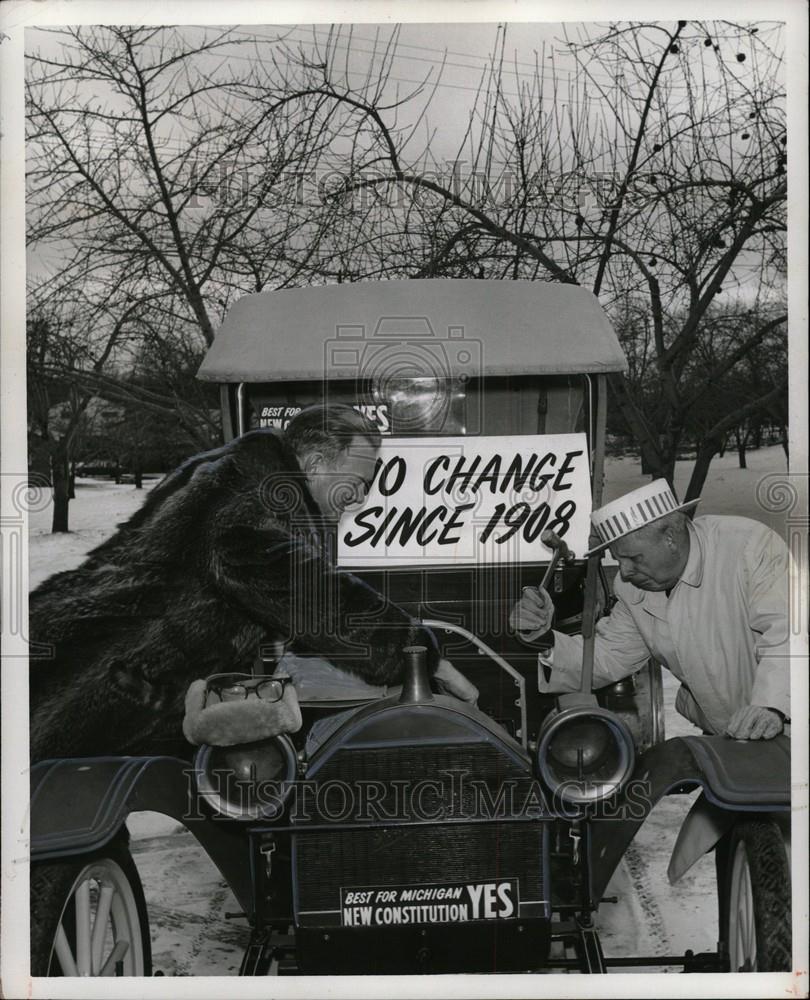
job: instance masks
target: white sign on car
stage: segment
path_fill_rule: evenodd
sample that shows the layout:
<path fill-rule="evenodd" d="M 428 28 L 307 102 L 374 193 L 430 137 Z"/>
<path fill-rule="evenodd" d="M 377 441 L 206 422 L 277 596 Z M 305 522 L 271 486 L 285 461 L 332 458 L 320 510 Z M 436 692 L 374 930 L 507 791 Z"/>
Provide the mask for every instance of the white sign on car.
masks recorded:
<path fill-rule="evenodd" d="M 587 550 L 591 501 L 589 461 L 585 434 L 573 434 L 383 439 L 375 479 L 362 507 L 345 512 L 339 529 L 338 564 L 347 567 L 520 563 L 546 562 L 552 553 L 539 539 L 546 528 L 563 537 L 577 558 Z"/>

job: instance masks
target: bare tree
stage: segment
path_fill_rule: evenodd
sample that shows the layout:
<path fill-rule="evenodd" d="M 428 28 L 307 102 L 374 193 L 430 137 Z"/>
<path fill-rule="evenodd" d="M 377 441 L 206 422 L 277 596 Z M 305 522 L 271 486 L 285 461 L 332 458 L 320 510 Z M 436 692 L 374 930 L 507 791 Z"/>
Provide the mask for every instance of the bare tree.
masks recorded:
<path fill-rule="evenodd" d="M 221 314 L 234 296 L 311 277 L 306 264 L 308 243 L 319 238 L 322 224 L 295 195 L 300 175 L 328 141 L 322 134 L 329 115 L 318 113 L 325 100 L 276 90 L 273 67 L 256 55 L 254 42 L 234 31 L 110 27 L 69 29 L 43 33 L 38 48 L 30 55 L 27 81 L 29 172 L 29 245 L 42 266 L 37 269 L 39 297 L 64 298 L 78 283 L 89 296 L 96 281 L 100 294 L 122 282 L 164 303 L 167 339 L 175 338 L 179 329 L 200 355 L 211 342 Z M 250 98 L 257 90 L 264 94 L 262 103 Z"/>
<path fill-rule="evenodd" d="M 320 150 L 318 102 L 275 91 L 261 60 L 247 57 L 251 42 L 232 31 L 110 27 L 69 29 L 46 33 L 47 51 L 41 46 L 30 56 L 27 82 L 30 216 L 29 241 L 39 253 L 57 254 L 62 281 L 99 274 L 138 277 L 144 289 L 164 291 L 209 346 L 220 314 L 232 295 L 289 280 L 295 271 L 296 247 L 305 245 L 313 220 L 293 196 L 297 175 Z M 244 94 L 260 88 L 268 100 L 261 103 L 244 99 Z"/>
<path fill-rule="evenodd" d="M 787 422 L 787 409 L 784 389 L 788 376 L 788 353 L 786 317 L 774 304 L 750 307 L 741 304 L 728 310 L 711 309 L 704 322 L 704 334 L 697 346 L 684 377 L 682 392 L 689 418 L 687 429 L 697 446 L 695 477 L 705 473 L 713 457 L 722 451 L 726 437 L 733 435 L 737 448 L 740 467 L 746 467 L 745 457 L 749 439 L 756 435 L 765 420 L 784 428 Z"/>
<path fill-rule="evenodd" d="M 28 336 L 28 355 L 29 434 L 45 457 L 53 489 L 52 532 L 67 532 L 71 481 L 71 464 L 77 439 L 94 393 L 85 387 L 84 375 L 99 374 L 125 346 L 128 329 L 143 304 L 134 300 L 112 317 L 102 307 L 77 301 L 69 303 L 62 301 L 59 312 L 48 302 L 34 303 L 29 309 Z M 88 336 L 88 331 L 97 332 L 102 320 L 106 322 L 104 337 Z"/>
<path fill-rule="evenodd" d="M 398 31 L 382 32 L 362 58 L 367 70 L 358 84 L 352 28 L 315 33 L 309 45 L 278 33 L 97 27 L 59 32 L 56 58 L 43 46 L 32 56 L 28 87 L 31 157 L 31 238 L 37 251 L 60 254 L 60 271 L 50 282 L 65 289 L 113 275 L 156 297 L 167 319 L 143 318 L 140 327 L 154 357 L 199 356 L 211 341 L 220 315 L 235 296 L 267 287 L 404 276 L 463 276 L 562 281 L 589 285 L 617 319 L 643 302 L 643 342 L 634 347 L 638 378 L 614 377 L 611 387 L 624 420 L 641 447 L 645 470 L 670 478 L 696 402 L 690 360 L 709 333 L 711 311 L 732 297 L 758 302 L 783 298 L 785 211 L 785 118 L 779 27 L 684 23 L 621 24 L 563 41 L 566 54 L 538 52 L 534 74 L 510 65 L 506 28 L 499 29 L 494 57 L 485 69 L 462 143 L 448 164 L 427 122 L 441 67 L 403 94 L 393 72 Z M 182 412 L 183 392 L 155 392 L 154 382 L 134 383 L 108 367 L 83 375 L 86 386 Z M 704 376 L 706 386 L 742 365 L 773 327 L 751 331 Z M 779 403 L 786 386 L 779 380 L 747 402 L 751 416 Z M 687 494 L 697 493 L 709 464 L 698 462 Z M 706 437 L 707 447 L 728 432 L 723 424 Z"/>
<path fill-rule="evenodd" d="M 648 381 L 654 379 L 654 409 L 626 376 L 611 379 L 614 395 L 625 421 L 640 444 L 646 470 L 669 479 L 688 424 L 691 395 L 684 393 L 685 372 L 703 334 L 710 309 L 726 296 L 783 297 L 786 189 L 785 110 L 779 27 L 679 21 L 675 24 L 618 24 L 598 35 L 566 39 L 574 72 L 546 77 L 547 53 L 540 53 L 530 82 L 509 71 L 504 32 L 482 83 L 465 137 L 448 174 L 431 161 L 430 136 L 421 148 L 415 145 L 430 81 L 407 96 L 392 98 L 389 84 L 396 34 L 378 48 L 377 72 L 357 87 L 344 69 L 347 38 L 336 32 L 315 46 L 318 56 L 299 63 L 287 86 L 327 97 L 343 108 L 342 130 L 352 144 L 346 159 L 347 183 L 333 195 L 355 213 L 359 196 L 376 191 L 376 226 L 365 222 L 366 232 L 376 234 L 376 249 L 350 228 L 341 247 L 357 261 L 352 272 L 361 274 L 373 259 L 389 262 L 386 274 L 487 276 L 561 281 L 589 285 L 609 310 L 620 312 L 627 297 L 643 298 L 649 323 Z M 766 335 L 771 327 L 754 331 L 720 367 L 739 365 Z M 787 391 L 781 380 L 747 403 L 751 413 L 763 411 Z M 691 498 L 700 488 L 709 465 L 698 462 L 687 492 Z M 409 127 L 398 124 L 412 103 Z M 402 207 L 403 191 L 412 205 Z"/>
<path fill-rule="evenodd" d="M 260 55 L 254 40 L 234 30 L 108 27 L 39 31 L 27 72 L 29 247 L 34 265 L 30 298 L 33 313 L 31 374 L 34 438 L 47 445 L 56 499 L 55 530 L 67 530 L 67 502 L 62 484 L 70 450 L 90 397 L 98 396 L 174 420 L 200 448 L 210 447 L 221 434 L 208 389 L 195 385 L 193 375 L 229 302 L 243 293 L 318 279 L 319 256 L 313 253 L 327 223 L 297 196 L 301 176 L 330 143 L 327 99 L 278 88 L 270 38 Z M 57 385 L 75 402 L 69 418 L 58 434 L 48 423 L 48 400 Z M 121 323 L 127 325 L 128 349 L 121 353 Z"/>

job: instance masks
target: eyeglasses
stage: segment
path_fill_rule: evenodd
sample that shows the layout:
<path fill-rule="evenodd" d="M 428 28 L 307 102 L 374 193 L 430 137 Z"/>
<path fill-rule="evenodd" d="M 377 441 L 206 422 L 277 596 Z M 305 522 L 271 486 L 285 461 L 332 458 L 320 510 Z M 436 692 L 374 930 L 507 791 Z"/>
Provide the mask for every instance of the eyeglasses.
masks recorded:
<path fill-rule="evenodd" d="M 255 694 L 257 698 L 269 702 L 276 702 L 282 699 L 286 685 L 291 681 L 291 677 L 284 675 L 272 676 L 264 675 L 256 676 L 240 673 L 225 673 L 208 676 L 206 683 L 206 702 L 209 694 L 215 694 L 221 702 L 233 702 L 247 699 L 251 694 Z"/>

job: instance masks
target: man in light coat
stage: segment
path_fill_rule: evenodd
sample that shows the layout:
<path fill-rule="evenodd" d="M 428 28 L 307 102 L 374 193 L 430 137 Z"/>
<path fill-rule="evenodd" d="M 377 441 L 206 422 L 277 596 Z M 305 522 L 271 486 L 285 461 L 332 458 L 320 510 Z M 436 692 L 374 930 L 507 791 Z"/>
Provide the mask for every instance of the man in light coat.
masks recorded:
<path fill-rule="evenodd" d="M 788 552 L 782 540 L 763 524 L 746 518 L 712 515 L 690 521 L 684 511 L 699 501 L 678 505 L 665 480 L 658 480 L 594 512 L 591 518 L 600 542 L 593 551 L 609 547 L 620 566 L 615 588 L 617 602 L 610 615 L 597 622 L 594 665 L 594 687 L 601 687 L 636 672 L 650 656 L 665 665 L 681 682 L 675 708 L 705 732 L 745 739 L 770 739 L 782 732 L 789 715 Z M 539 687 L 542 693 L 578 690 L 582 663 L 582 637 L 550 632 L 551 646 L 539 655 Z M 546 591 L 535 588 L 526 590 L 510 616 L 512 627 L 531 642 L 547 633 L 553 621 L 553 605 Z"/>

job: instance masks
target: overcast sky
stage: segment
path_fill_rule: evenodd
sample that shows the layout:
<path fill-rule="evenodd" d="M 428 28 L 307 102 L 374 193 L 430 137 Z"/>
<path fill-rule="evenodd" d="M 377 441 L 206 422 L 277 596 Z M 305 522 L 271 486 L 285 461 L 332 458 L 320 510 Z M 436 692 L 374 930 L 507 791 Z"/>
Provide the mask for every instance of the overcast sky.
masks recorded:
<path fill-rule="evenodd" d="M 315 62 L 330 38 L 334 54 L 333 75 L 345 72 L 348 84 L 360 88 L 370 70 L 378 69 L 395 31 L 399 32 L 386 92 L 387 100 L 403 99 L 427 79 L 425 91 L 402 110 L 398 124 L 406 126 L 417 120 L 428 98 L 431 106 L 405 157 L 412 162 L 422 151 L 430 135 L 431 154 L 439 165 L 468 155 L 458 152 L 479 90 L 494 56 L 503 61 L 505 97 L 515 97 L 522 87 L 530 86 L 538 71 L 543 82 L 545 102 L 564 106 L 576 88 L 570 84 L 577 65 L 568 45 L 601 35 L 610 27 L 606 22 L 546 23 L 499 23 L 492 22 L 385 25 L 343 24 L 332 30 L 329 25 L 290 25 L 274 24 L 235 26 L 232 30 L 241 43 L 228 50 L 222 72 L 229 72 L 229 63 L 243 63 L 246 70 L 252 62 L 278 57 L 283 45 L 301 50 Z M 700 69 L 710 94 L 719 77 L 716 60 L 721 57 L 727 70 L 740 77 L 751 74 L 752 61 L 738 62 L 734 45 L 728 40 L 733 30 L 721 24 L 690 22 L 684 36 L 684 54 Z M 589 90 L 597 105 L 602 100 L 596 88 L 603 87 L 609 94 L 620 74 L 634 80 L 639 66 L 623 63 L 595 68 Z M 26 49 L 59 56 L 65 37 L 34 28 L 26 30 Z M 54 249 L 29 252 L 29 273 L 33 276 L 58 266 L 59 258 Z M 773 22 L 758 27 L 758 40 L 781 52 L 780 24 Z M 177 30 L 191 45 L 215 34 L 216 29 L 181 25 Z M 648 29 L 648 51 L 660 53 L 661 33 L 654 25 Z M 223 62 L 221 54 L 196 57 L 213 74 Z M 707 34 L 719 45 L 719 52 L 702 44 Z M 116 105 L 114 94 L 95 94 L 98 99 Z M 675 21 L 660 21 L 660 26 L 674 31 Z M 683 86 L 682 80 L 675 85 L 675 97 Z M 100 156 L 105 152 L 103 138 L 99 144 Z M 716 99 L 722 102 L 722 91 L 717 87 Z M 742 44 L 754 44 L 752 36 Z M 434 93 L 431 85 L 440 81 Z"/>
<path fill-rule="evenodd" d="M 427 122 L 437 132 L 433 144 L 440 155 L 453 156 L 462 138 L 478 89 L 494 54 L 500 56 L 503 39 L 504 94 L 515 97 L 521 85 L 530 84 L 539 65 L 545 88 L 544 102 L 553 102 L 564 103 L 569 99 L 569 83 L 576 65 L 567 42 L 583 42 L 606 31 L 608 22 L 532 23 L 440 23 L 432 24 L 400 24 L 399 39 L 393 61 L 387 97 L 403 97 L 428 78 L 425 100 L 437 78 L 440 82 L 432 99 Z M 380 66 L 386 46 L 395 29 L 391 24 L 341 24 L 334 46 L 337 54 L 346 54 L 348 60 L 335 65 L 348 71 L 348 83 L 360 87 L 370 66 Z M 248 62 L 278 50 L 278 38 L 316 55 L 318 45 L 324 46 L 330 36 L 330 25 L 265 25 L 234 26 L 234 31 L 241 40 L 256 39 L 256 46 L 235 46 L 231 59 Z M 744 77 L 751 65 L 735 63 L 731 49 L 723 44 L 724 28 L 713 22 L 707 29 L 720 44 L 726 67 Z M 26 48 L 54 52 L 60 47 L 57 38 L 39 29 L 26 30 Z M 710 83 L 717 79 L 714 50 L 705 51 L 699 42 L 693 46 L 694 58 L 699 59 Z M 781 27 L 776 21 L 764 26 L 760 21 L 759 40 L 775 42 Z M 596 69 L 591 94 L 595 98 L 597 83 L 609 90 L 615 82 L 606 70 Z M 182 26 L 178 29 L 190 40 L 200 38 L 216 29 Z M 416 117 L 423 101 L 409 103 L 407 114 Z M 691 22 L 686 34 L 704 35 L 697 22 Z M 652 29 L 650 40 L 660 47 L 661 33 Z M 673 31 L 677 22 L 661 20 L 659 25 Z M 616 72 L 634 72 L 634 66 L 616 67 Z"/>

